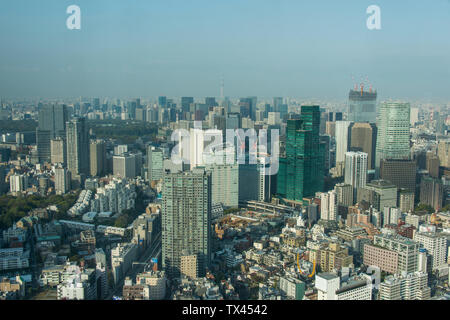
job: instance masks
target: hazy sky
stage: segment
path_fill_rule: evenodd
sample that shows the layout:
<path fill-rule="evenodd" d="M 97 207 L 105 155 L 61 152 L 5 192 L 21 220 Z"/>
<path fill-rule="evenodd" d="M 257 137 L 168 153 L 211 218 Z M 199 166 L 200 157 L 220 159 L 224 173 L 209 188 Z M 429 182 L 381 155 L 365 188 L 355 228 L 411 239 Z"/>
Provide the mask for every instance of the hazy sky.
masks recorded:
<path fill-rule="evenodd" d="M 450 99 L 450 1 L 445 0 L 231 0 L 108 0 L 0 0 L 0 95 L 4 97 L 125 96 L 219 96 L 220 76 L 225 75 L 225 96 L 280 96 L 344 99 L 353 85 L 352 74 L 359 81 L 367 76 L 383 98 L 399 98 Z M 366 28 L 366 8 L 374 3 L 381 8 L 382 31 L 371 31 Z M 66 9 L 71 3 L 81 7 L 81 30 L 67 30 L 66 25 Z"/>

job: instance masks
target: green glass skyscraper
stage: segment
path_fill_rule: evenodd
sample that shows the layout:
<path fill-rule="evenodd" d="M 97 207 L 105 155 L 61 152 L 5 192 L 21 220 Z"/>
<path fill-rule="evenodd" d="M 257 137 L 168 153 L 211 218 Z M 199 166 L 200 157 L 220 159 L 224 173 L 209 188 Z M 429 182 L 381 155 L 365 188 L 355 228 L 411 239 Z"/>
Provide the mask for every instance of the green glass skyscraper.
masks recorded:
<path fill-rule="evenodd" d="M 292 120 L 288 120 L 287 124 L 286 141 L 286 158 L 280 158 L 280 165 L 277 180 L 277 191 L 278 195 L 289 200 L 299 201 L 303 201 L 303 198 L 312 196 L 317 192 L 323 190 L 324 180 L 324 160 L 325 144 L 320 142 L 319 132 L 320 126 L 320 110 L 319 106 L 302 106 L 300 119 Z"/>

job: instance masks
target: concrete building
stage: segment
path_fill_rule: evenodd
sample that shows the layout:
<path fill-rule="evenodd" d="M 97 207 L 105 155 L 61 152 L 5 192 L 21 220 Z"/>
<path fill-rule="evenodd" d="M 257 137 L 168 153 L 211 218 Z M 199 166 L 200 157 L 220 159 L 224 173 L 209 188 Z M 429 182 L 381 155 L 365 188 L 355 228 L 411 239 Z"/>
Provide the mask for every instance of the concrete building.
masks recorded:
<path fill-rule="evenodd" d="M 118 177 L 131 179 L 136 177 L 136 158 L 134 154 L 131 154 L 125 153 L 121 155 L 115 155 L 113 158 L 113 174 Z"/>
<path fill-rule="evenodd" d="M 51 139 L 50 141 L 51 159 L 51 163 L 59 163 L 64 165 L 66 162 L 66 150 L 65 137 L 56 137 L 55 139 Z"/>
<path fill-rule="evenodd" d="M 382 159 L 380 167 L 380 178 L 390 182 L 400 189 L 405 189 L 410 191 L 415 192 L 416 186 L 416 162 L 413 160 L 391 159 Z"/>
<path fill-rule="evenodd" d="M 357 196 L 357 188 L 365 188 L 367 180 L 368 160 L 368 154 L 361 152 L 347 152 L 345 155 L 345 183 L 353 186 L 353 197 L 356 198 Z"/>
<path fill-rule="evenodd" d="M 369 244 L 364 245 L 363 263 L 368 266 L 372 265 L 377 266 L 382 270 L 393 274 L 404 271 L 408 273 L 417 271 L 418 263 L 419 243 L 415 242 L 410 239 L 399 236 L 382 235 L 374 235 L 373 245 Z"/>
<path fill-rule="evenodd" d="M 107 169 L 106 150 L 106 146 L 104 140 L 94 140 L 96 141 L 91 141 L 90 146 L 90 173 L 92 177 L 100 176 L 100 177 L 106 174 Z"/>
<path fill-rule="evenodd" d="M 320 194 L 321 208 L 321 220 L 332 221 L 336 221 L 337 219 L 337 196 L 336 191 L 333 190 L 326 193 L 322 193 Z"/>
<path fill-rule="evenodd" d="M 430 288 L 427 286 L 428 282 L 428 274 L 423 272 L 406 273 L 404 272 L 398 275 L 393 275 L 389 276 L 380 284 L 379 289 L 380 300 L 430 300 Z"/>
<path fill-rule="evenodd" d="M 59 168 L 55 168 L 55 192 L 60 195 L 64 194 L 70 191 L 71 181 L 71 176 L 70 171 L 66 170 L 68 169 L 63 167 L 57 167 Z"/>
<path fill-rule="evenodd" d="M 416 232 L 414 236 L 414 240 L 420 243 L 421 247 L 427 250 L 427 252 L 431 257 L 431 267 L 433 271 L 446 264 L 448 250 L 447 252 L 448 247 L 447 242 L 447 237 L 444 233 L 426 232 Z"/>
<path fill-rule="evenodd" d="M 212 204 L 221 204 L 226 207 L 233 207 L 237 208 L 239 204 L 239 165 L 237 164 L 224 165 L 216 164 L 205 165 L 205 169 L 211 172 L 212 190 Z"/>
<path fill-rule="evenodd" d="M 75 175 L 89 175 L 90 171 L 89 168 L 90 164 L 89 159 L 89 136 L 88 129 L 85 118 L 74 118 L 66 123 L 66 137 L 67 159 L 67 168 L 71 173 L 73 179 Z"/>
<path fill-rule="evenodd" d="M 334 300 L 336 291 L 340 288 L 340 278 L 335 273 L 321 273 L 316 275 L 315 284 L 315 288 L 317 289 L 318 295 L 317 300 Z"/>
<path fill-rule="evenodd" d="M 180 275 L 181 256 L 186 252 L 197 255 L 198 259 L 198 268 L 200 277 L 204 275 L 211 258 L 211 230 L 210 226 L 211 220 L 211 173 L 199 168 L 190 172 L 172 173 L 164 175 L 162 210 L 162 261 L 163 267 L 170 277 L 176 277 Z"/>

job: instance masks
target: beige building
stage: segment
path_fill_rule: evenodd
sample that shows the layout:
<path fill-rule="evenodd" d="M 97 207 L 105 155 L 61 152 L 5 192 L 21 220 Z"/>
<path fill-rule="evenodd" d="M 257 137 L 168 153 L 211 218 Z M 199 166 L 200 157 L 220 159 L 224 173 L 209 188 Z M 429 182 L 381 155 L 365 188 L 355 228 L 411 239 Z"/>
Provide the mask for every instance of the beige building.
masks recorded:
<path fill-rule="evenodd" d="M 180 268 L 181 274 L 193 279 L 199 278 L 198 277 L 198 270 L 197 255 L 182 255 L 181 257 L 181 261 Z"/>

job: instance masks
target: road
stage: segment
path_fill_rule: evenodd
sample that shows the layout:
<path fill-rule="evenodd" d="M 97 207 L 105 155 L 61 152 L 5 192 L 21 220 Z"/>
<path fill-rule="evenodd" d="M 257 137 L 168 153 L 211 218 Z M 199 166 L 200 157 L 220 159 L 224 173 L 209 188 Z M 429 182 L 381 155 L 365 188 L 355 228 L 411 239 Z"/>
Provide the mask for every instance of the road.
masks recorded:
<path fill-rule="evenodd" d="M 127 272 L 126 274 L 115 287 L 110 291 L 112 291 L 106 299 L 107 300 L 111 300 L 113 296 L 121 296 L 124 283 L 126 277 L 130 277 L 133 280 L 135 280 L 136 275 L 144 271 L 147 264 L 150 262 L 151 258 L 156 257 L 161 253 L 161 231 L 154 241 L 152 246 L 146 250 L 142 256 L 136 261 L 138 264 L 133 265 Z"/>

